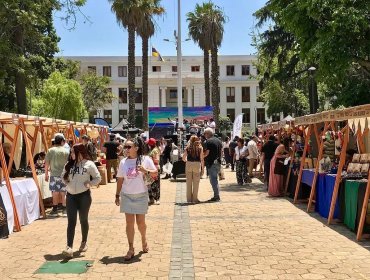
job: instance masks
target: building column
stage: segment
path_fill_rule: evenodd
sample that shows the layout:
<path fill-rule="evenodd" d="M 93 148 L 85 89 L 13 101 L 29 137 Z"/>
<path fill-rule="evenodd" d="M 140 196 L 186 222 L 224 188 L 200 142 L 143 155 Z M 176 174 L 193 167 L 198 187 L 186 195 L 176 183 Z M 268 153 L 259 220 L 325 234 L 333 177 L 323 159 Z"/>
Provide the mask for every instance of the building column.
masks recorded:
<path fill-rule="evenodd" d="M 166 107 L 166 91 L 167 87 L 161 87 L 161 107 Z"/>
<path fill-rule="evenodd" d="M 193 88 L 192 87 L 188 87 L 186 88 L 187 90 L 187 107 L 193 107 L 193 103 L 192 92 Z"/>
<path fill-rule="evenodd" d="M 120 122 L 119 115 L 119 94 L 118 87 L 112 87 L 112 92 L 113 94 L 116 98 L 113 100 L 112 105 L 112 127 L 115 127 Z"/>

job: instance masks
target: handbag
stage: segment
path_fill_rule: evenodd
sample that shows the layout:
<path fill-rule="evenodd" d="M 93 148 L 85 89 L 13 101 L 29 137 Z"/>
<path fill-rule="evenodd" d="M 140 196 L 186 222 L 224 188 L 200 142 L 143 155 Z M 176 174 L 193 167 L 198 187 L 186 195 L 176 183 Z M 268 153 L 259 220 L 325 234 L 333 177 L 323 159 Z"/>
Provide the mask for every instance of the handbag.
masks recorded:
<path fill-rule="evenodd" d="M 274 172 L 274 174 L 280 175 L 284 175 L 285 173 L 285 171 L 284 158 L 276 158 Z"/>

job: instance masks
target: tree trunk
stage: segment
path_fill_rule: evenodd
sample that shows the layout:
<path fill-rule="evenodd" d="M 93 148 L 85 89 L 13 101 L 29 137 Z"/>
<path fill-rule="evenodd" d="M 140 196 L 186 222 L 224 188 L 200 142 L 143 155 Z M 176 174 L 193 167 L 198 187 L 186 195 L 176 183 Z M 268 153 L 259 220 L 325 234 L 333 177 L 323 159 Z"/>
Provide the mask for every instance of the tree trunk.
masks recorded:
<path fill-rule="evenodd" d="M 209 69 L 209 54 L 208 50 L 204 50 L 204 73 L 205 91 L 205 102 L 206 106 L 210 106 L 211 102 L 210 101 L 210 86 Z"/>
<path fill-rule="evenodd" d="M 142 76 L 143 96 L 143 127 L 144 131 L 148 131 L 148 44 L 149 38 L 147 37 L 142 37 L 142 65 L 143 69 Z"/>
<path fill-rule="evenodd" d="M 220 106 L 220 101 L 219 84 L 219 80 L 218 59 L 218 49 L 217 47 L 212 49 L 211 54 L 212 62 L 211 60 L 212 66 L 211 80 L 212 86 L 212 102 L 214 119 L 216 123 L 216 128 L 219 128 L 219 124 Z"/>
<path fill-rule="evenodd" d="M 128 26 L 128 90 L 129 112 L 129 116 L 128 120 L 131 125 L 135 125 L 135 27 L 133 26 Z"/>
<path fill-rule="evenodd" d="M 27 115 L 28 113 L 27 107 L 26 88 L 25 74 L 23 72 L 21 66 L 18 66 L 18 69 L 16 70 L 15 79 L 15 88 L 17 104 L 17 111 L 19 114 L 23 114 Z M 24 32 L 22 27 L 20 26 L 19 26 L 15 28 L 14 39 L 15 45 L 17 46 L 18 50 L 19 57 L 23 57 L 24 53 Z"/>

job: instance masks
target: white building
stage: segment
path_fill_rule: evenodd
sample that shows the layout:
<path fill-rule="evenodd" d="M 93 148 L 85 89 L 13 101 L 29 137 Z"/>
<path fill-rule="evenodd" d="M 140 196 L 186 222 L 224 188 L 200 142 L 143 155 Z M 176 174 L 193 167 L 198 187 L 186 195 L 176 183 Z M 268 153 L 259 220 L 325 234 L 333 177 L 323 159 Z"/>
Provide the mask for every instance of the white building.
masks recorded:
<path fill-rule="evenodd" d="M 267 119 L 265 107 L 258 97 L 259 91 L 258 82 L 255 77 L 257 73 L 253 64 L 256 60 L 256 56 L 242 55 L 221 55 L 219 59 L 220 75 L 219 79 L 220 93 L 220 110 L 221 116 L 229 115 L 232 121 L 239 113 L 244 113 L 243 124 L 253 129 L 258 124 L 263 122 Z M 128 57 L 88 56 L 65 58 L 81 61 L 81 72 L 90 70 L 95 71 L 99 75 L 105 75 L 111 77 L 110 89 L 117 98 L 112 103 L 107 105 L 96 113 L 96 117 L 103 117 L 114 127 L 122 118 L 126 118 L 128 113 L 128 88 L 127 67 Z M 149 107 L 177 107 L 177 57 L 164 57 L 166 61 L 159 61 L 154 57 L 150 57 L 149 66 Z M 183 106 L 205 106 L 205 96 L 203 72 L 203 56 L 184 56 L 182 68 L 183 82 Z M 136 57 L 136 85 L 137 89 L 136 108 L 137 115 L 142 115 L 142 79 L 141 57 Z"/>

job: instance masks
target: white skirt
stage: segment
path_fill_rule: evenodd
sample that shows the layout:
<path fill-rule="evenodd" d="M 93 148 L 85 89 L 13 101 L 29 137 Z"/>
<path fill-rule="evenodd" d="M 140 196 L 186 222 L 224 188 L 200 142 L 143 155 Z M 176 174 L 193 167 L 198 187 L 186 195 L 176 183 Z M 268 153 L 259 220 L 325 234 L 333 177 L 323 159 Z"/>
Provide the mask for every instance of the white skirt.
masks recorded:
<path fill-rule="evenodd" d="M 148 210 L 148 192 L 143 192 L 145 193 L 131 194 L 121 193 L 121 197 L 120 210 L 121 213 L 134 214 L 147 214 Z"/>

